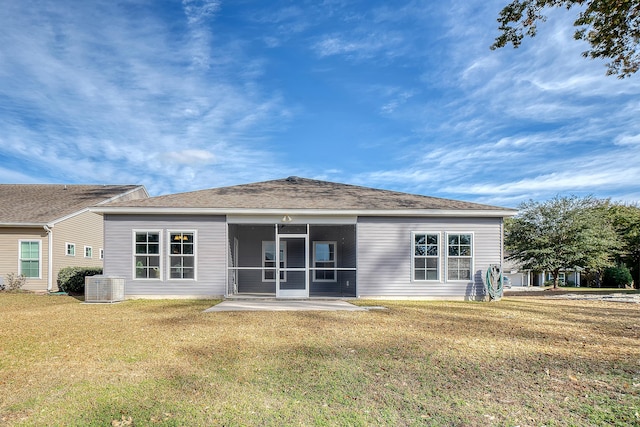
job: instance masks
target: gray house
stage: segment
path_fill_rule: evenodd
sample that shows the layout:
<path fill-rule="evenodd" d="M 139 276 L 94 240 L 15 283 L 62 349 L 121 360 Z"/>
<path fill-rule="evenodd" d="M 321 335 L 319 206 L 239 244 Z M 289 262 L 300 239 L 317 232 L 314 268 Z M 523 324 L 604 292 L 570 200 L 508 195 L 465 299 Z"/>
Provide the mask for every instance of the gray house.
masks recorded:
<path fill-rule="evenodd" d="M 489 265 L 502 265 L 503 218 L 516 214 L 515 210 L 485 205 L 294 177 L 284 179 L 106 204 L 93 209 L 104 216 L 105 232 L 104 275 L 125 277 L 126 297 L 203 297 L 266 296 L 282 298 L 332 297 L 362 297 L 476 299 L 484 296 L 484 274 Z"/>

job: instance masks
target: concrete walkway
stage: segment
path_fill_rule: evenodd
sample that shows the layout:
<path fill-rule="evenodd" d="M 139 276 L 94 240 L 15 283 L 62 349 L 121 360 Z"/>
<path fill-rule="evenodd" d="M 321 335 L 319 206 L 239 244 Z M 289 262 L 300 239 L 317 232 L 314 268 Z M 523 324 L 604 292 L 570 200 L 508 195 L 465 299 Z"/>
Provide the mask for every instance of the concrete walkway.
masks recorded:
<path fill-rule="evenodd" d="M 226 300 L 204 311 L 207 312 L 238 311 L 367 311 L 366 308 L 356 306 L 345 301 L 337 300 L 278 300 Z"/>

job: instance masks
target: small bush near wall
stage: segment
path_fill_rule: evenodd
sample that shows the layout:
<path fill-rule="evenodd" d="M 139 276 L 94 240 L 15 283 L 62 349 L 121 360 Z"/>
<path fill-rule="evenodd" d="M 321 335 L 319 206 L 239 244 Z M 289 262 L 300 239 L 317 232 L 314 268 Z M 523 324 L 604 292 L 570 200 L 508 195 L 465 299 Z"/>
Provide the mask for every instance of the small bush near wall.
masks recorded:
<path fill-rule="evenodd" d="M 103 269 L 98 267 L 65 267 L 59 271 L 57 279 L 57 285 L 61 291 L 75 293 L 84 293 L 85 279 L 86 276 L 90 276 L 102 274 Z"/>
<path fill-rule="evenodd" d="M 20 291 L 26 282 L 26 277 L 23 275 L 18 275 L 14 273 L 8 273 L 5 278 L 5 281 L 0 281 L 0 291 L 4 291 L 15 292 Z"/>

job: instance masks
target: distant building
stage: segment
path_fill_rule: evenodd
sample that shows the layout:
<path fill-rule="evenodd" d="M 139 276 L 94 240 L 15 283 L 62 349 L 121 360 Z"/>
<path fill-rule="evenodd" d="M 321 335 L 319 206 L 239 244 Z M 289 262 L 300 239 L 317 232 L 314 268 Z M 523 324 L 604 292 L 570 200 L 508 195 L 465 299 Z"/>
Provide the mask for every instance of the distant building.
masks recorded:
<path fill-rule="evenodd" d="M 51 184 L 39 185 L 17 184 L 0 184 L 0 281 L 9 273 L 21 274 L 27 277 L 24 289 L 43 291 L 57 290 L 56 279 L 60 268 L 71 266 L 102 267 L 104 253 L 102 216 L 90 211 L 90 207 L 109 202 L 133 200 L 147 198 L 148 194 L 144 187 L 132 185 L 73 185 Z"/>

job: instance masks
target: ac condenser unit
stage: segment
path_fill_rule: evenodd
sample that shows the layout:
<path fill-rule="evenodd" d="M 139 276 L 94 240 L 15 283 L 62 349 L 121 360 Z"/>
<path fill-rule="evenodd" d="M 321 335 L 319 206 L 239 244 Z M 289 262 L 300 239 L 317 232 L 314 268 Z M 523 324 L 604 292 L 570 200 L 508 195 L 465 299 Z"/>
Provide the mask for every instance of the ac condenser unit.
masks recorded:
<path fill-rule="evenodd" d="M 104 276 L 97 275 L 85 277 L 85 303 L 110 303 L 122 301 L 125 299 L 125 279 L 122 277 Z"/>

